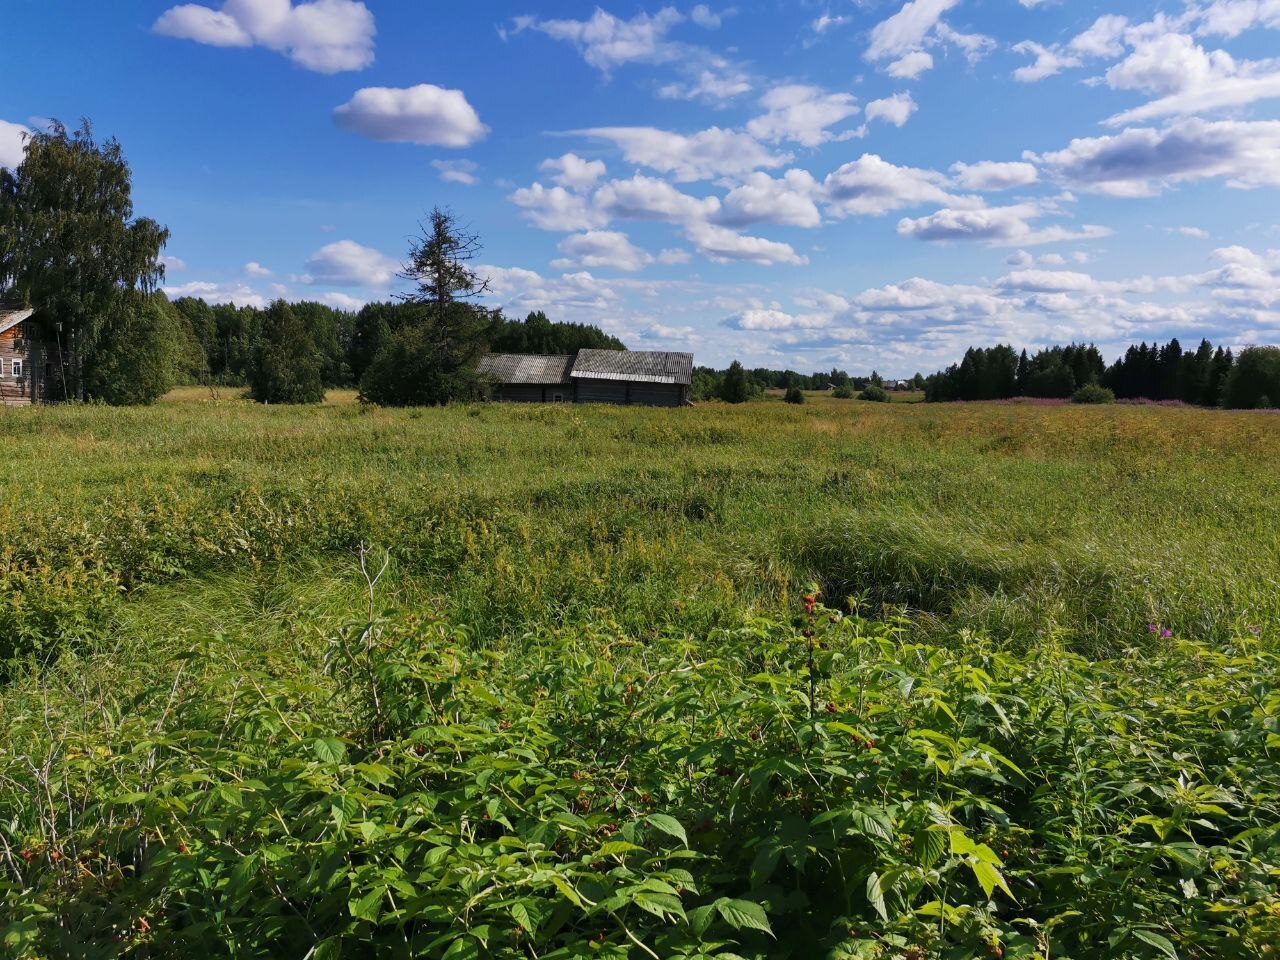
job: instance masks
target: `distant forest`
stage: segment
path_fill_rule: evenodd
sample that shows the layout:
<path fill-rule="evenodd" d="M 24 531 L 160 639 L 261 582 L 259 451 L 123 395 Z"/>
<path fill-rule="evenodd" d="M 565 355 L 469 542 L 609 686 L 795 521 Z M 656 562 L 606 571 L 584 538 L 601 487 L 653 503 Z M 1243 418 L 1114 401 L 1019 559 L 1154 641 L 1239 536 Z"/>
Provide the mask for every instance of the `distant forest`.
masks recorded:
<path fill-rule="evenodd" d="M 1203 339 L 1195 350 L 1184 350 L 1176 338 L 1164 344 L 1130 346 L 1124 355 L 1108 367 L 1096 346 L 1079 344 L 1049 347 L 1031 355 L 1007 345 L 967 350 L 961 362 L 927 378 L 923 384 L 927 402 L 994 400 L 1019 397 L 1076 399 L 1081 402 L 1104 402 L 1115 399 L 1127 400 L 1174 401 L 1208 407 L 1224 406 L 1239 409 L 1268 408 L 1280 401 L 1280 348 L 1248 347 L 1237 357 L 1228 349 Z"/>
<path fill-rule="evenodd" d="M 267 309 L 208 304 L 200 298 L 175 299 L 171 305 L 180 319 L 183 337 L 188 345 L 185 378 L 193 382 L 239 386 L 251 381 L 258 355 L 257 347 L 273 310 L 288 309 L 305 332 L 319 360 L 321 381 L 325 387 L 353 387 L 359 385 L 374 358 L 393 335 L 414 323 L 424 307 L 412 302 L 374 302 L 355 312 L 339 310 L 318 302 L 279 303 Z M 626 349 L 620 341 L 592 325 L 552 321 L 541 311 L 529 313 L 523 320 L 509 320 L 499 312 L 484 314 L 483 336 L 490 352 L 571 354 L 583 348 Z M 458 304 L 456 310 L 474 310 L 470 305 Z"/>

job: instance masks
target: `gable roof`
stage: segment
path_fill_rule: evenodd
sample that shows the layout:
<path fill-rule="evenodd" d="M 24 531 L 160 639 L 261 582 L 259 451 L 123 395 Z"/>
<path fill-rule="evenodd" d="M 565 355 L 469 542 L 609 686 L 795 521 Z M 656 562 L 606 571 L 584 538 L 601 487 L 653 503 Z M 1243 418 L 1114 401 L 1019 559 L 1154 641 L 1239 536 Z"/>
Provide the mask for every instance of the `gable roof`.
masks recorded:
<path fill-rule="evenodd" d="M 500 383 L 540 385 L 545 384 L 564 384 L 569 382 L 569 370 L 574 360 L 573 356 L 558 356 L 499 354 L 487 354 L 481 358 L 477 366 L 478 372 Z"/>
<path fill-rule="evenodd" d="M 691 384 L 694 355 L 687 353 L 648 351 L 626 351 L 591 349 L 582 349 L 578 353 L 570 374 L 574 378 L 687 385 Z"/>
<path fill-rule="evenodd" d="M 34 313 L 34 309 L 25 309 L 14 311 L 6 311 L 0 308 L 0 333 L 6 332 L 31 317 Z"/>

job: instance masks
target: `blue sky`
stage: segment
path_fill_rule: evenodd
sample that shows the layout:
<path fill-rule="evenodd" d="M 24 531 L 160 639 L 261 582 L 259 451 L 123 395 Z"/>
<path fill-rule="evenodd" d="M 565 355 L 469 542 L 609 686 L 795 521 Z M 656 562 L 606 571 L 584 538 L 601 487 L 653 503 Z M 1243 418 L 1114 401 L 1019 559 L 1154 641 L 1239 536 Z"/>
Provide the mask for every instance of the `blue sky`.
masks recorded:
<path fill-rule="evenodd" d="M 699 360 L 907 375 L 950 363 L 970 344 L 1096 341 L 1110 354 L 1129 341 L 1206 336 L 1235 345 L 1280 339 L 1280 0 L 1102 3 L 1073 0 L 736 0 L 731 4 L 423 3 L 418 0 L 216 0 L 176 5 L 169 0 L 8 0 L 0 77 L 0 167 L 20 161 L 23 130 L 89 116 L 101 136 L 119 137 L 134 168 L 136 209 L 171 227 L 167 290 L 253 304 L 281 296 L 355 306 L 399 289 L 394 275 L 419 218 L 435 204 L 451 207 L 482 239 L 494 306 L 601 324 L 635 348 L 692 349 Z"/>

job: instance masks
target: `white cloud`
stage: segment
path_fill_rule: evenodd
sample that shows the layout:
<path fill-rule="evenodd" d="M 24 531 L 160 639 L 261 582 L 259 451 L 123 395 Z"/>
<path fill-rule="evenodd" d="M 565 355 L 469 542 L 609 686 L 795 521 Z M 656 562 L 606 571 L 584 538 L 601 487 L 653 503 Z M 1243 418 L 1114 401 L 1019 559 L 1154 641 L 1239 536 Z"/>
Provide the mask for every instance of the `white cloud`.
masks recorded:
<path fill-rule="evenodd" d="M 747 125 L 747 132 L 757 139 L 769 142 L 792 141 L 807 147 L 815 147 L 832 140 L 846 139 L 853 134 L 834 135 L 828 130 L 859 111 L 855 97 L 846 93 L 828 93 L 816 86 L 796 84 L 776 86 L 763 95 L 759 103 L 767 112 L 751 120 Z"/>
<path fill-rule="evenodd" d="M 686 236 L 702 255 L 715 262 L 748 262 L 763 265 L 798 265 L 808 263 L 807 258 L 799 255 L 787 244 L 762 238 L 742 235 L 726 228 L 706 223 L 692 223 L 686 229 Z"/>
<path fill-rule="evenodd" d="M 243 307 L 265 308 L 268 304 L 268 298 L 245 284 L 237 283 L 224 284 L 206 281 L 193 281 L 184 284 L 164 287 L 163 291 L 170 300 L 185 297 L 200 298 L 211 304 L 233 304 Z"/>
<path fill-rule="evenodd" d="M 257 278 L 262 278 L 271 277 L 273 274 L 271 270 L 256 262 L 250 262 L 244 265 L 243 270 L 246 276 Z"/>
<path fill-rule="evenodd" d="M 1111 58 L 1120 56 L 1124 49 L 1122 38 L 1129 23 L 1126 17 L 1110 14 L 1100 16 L 1091 27 L 1079 34 L 1070 41 L 1069 47 L 1072 52 L 1085 57 L 1101 58 L 1106 57 Z"/>
<path fill-rule="evenodd" d="M 690 12 L 690 19 L 696 24 L 707 29 L 717 29 L 722 23 L 724 18 L 733 11 L 714 12 L 707 4 L 697 4 Z"/>
<path fill-rule="evenodd" d="M 167 272 L 185 272 L 188 268 L 187 262 L 175 256 L 166 255 L 160 257 L 159 261 L 165 268 Z"/>
<path fill-rule="evenodd" d="M 981 192 L 1005 190 L 1034 185 L 1038 180 L 1038 171 L 1034 165 L 1027 162 L 1005 162 L 984 161 L 972 164 L 959 162 L 952 165 L 951 170 L 957 183 L 964 189 Z"/>
<path fill-rule="evenodd" d="M 960 0 L 910 0 L 897 12 L 873 28 L 866 56 L 871 60 L 880 60 L 899 57 L 918 50 L 934 30 L 944 13 L 959 4 Z"/>
<path fill-rule="evenodd" d="M 958 202 L 945 188 L 949 184 L 946 177 L 933 171 L 894 165 L 873 154 L 865 154 L 857 160 L 846 164 L 824 178 L 820 194 L 836 216 L 879 215 L 898 209 L 930 203 L 945 204 Z"/>
<path fill-rule="evenodd" d="M 346 293 L 334 291 L 321 294 L 316 298 L 318 301 L 336 309 L 351 312 L 360 311 L 369 301 L 365 298 L 357 297 Z"/>
<path fill-rule="evenodd" d="M 1119 114 L 1106 121 L 1113 126 L 1169 115 L 1187 115 L 1247 104 L 1260 100 L 1280 97 L 1280 66 L 1274 61 L 1238 61 L 1224 50 L 1206 51 L 1187 34 L 1167 33 L 1140 42 L 1128 57 L 1106 71 L 1106 82 L 1115 90 L 1136 90 L 1157 95 L 1157 99 L 1143 106 Z"/>
<path fill-rule="evenodd" d="M 567 153 L 558 158 L 545 159 L 539 166 L 540 171 L 552 174 L 553 181 L 564 188 L 572 190 L 585 190 L 592 186 L 607 173 L 607 168 L 603 161 L 597 160 L 588 161 L 572 153 Z"/>
<path fill-rule="evenodd" d="M 1038 157 L 1028 155 L 1053 169 L 1059 178 L 1088 190 L 1122 196 L 1150 196 L 1169 185 L 1187 181 L 1223 177 L 1231 187 L 1244 188 L 1280 184 L 1280 121 L 1227 121 L 1209 122 L 1194 118 L 1174 123 L 1162 129 L 1130 128 L 1116 135 L 1073 140 L 1067 148 Z"/>
<path fill-rule="evenodd" d="M 897 127 L 902 127 L 916 110 L 918 106 L 909 92 L 902 92 L 892 96 L 870 102 L 866 108 L 866 117 L 868 121 L 883 120 Z"/>
<path fill-rule="evenodd" d="M 629 162 L 672 175 L 677 181 L 686 182 L 729 176 L 739 176 L 760 168 L 777 167 L 790 160 L 789 155 L 773 155 L 753 137 L 745 133 L 713 127 L 692 135 L 684 135 L 649 127 L 600 127 L 577 132 L 581 134 L 611 141 L 618 147 Z"/>
<path fill-rule="evenodd" d="M 682 46 L 666 37 L 672 28 L 683 21 L 684 17 L 675 8 L 667 7 L 652 15 L 641 12 L 629 20 L 623 20 L 599 8 L 586 20 L 539 20 L 535 18 L 521 18 L 516 21 L 514 33 L 530 28 L 556 39 L 574 43 L 588 64 L 606 73 L 619 66 L 633 62 L 656 63 L 670 62 L 681 56 Z"/>
<path fill-rule="evenodd" d="M 1023 41 L 1013 47 L 1015 52 L 1026 54 L 1035 57 L 1034 63 L 1015 69 L 1013 76 L 1017 81 L 1025 83 L 1034 83 L 1061 72 L 1062 70 L 1079 66 L 1081 62 L 1078 57 L 1055 48 L 1050 48 L 1031 41 Z"/>
<path fill-rule="evenodd" d="M 468 160 L 450 160 L 436 159 L 431 162 L 432 167 L 439 171 L 441 180 L 471 186 L 476 185 L 479 181 L 475 174 L 478 166 L 475 162 Z"/>
<path fill-rule="evenodd" d="M 820 314 L 792 314 L 776 309 L 747 309 L 726 319 L 724 325 L 736 330 L 770 332 L 792 330 L 810 330 L 828 327 L 832 321 L 830 315 Z"/>
<path fill-rule="evenodd" d="M 627 271 L 637 271 L 654 262 L 654 256 L 635 246 L 624 233 L 612 231 L 590 231 L 565 238 L 558 246 L 566 257 L 552 262 L 552 266 L 558 269 L 568 269 L 574 267 L 599 268 L 612 268 Z"/>
<path fill-rule="evenodd" d="M 714 197 L 699 199 L 683 193 L 666 181 L 637 174 L 630 179 L 609 181 L 596 191 L 593 198 L 594 209 L 604 216 L 636 220 L 652 220 L 681 224 L 707 220 L 715 216 L 720 208 L 720 201 Z"/>
<path fill-rule="evenodd" d="M 348 240 L 327 244 L 311 256 L 306 263 L 310 283 L 346 286 L 389 287 L 401 268 L 397 261 L 376 250 Z"/>
<path fill-rule="evenodd" d="M 334 120 L 340 127 L 375 140 L 457 148 L 469 146 L 486 136 L 488 130 L 461 90 L 446 89 L 430 84 L 421 84 L 407 89 L 375 87 L 359 90 L 350 101 L 334 110 Z"/>
<path fill-rule="evenodd" d="M 1174 233 L 1191 238 L 1198 239 L 1209 239 L 1210 233 L 1202 228 L 1190 226 L 1175 227 L 1167 228 L 1168 232 Z"/>
<path fill-rule="evenodd" d="M 713 68 L 700 69 L 688 82 L 672 82 L 661 87 L 658 91 L 659 98 L 673 100 L 695 100 L 715 106 L 724 106 L 734 99 L 750 91 L 754 87 L 751 78 L 744 72 L 727 64 Z"/>
<path fill-rule="evenodd" d="M 769 223 L 802 227 L 815 227 L 821 224 L 821 216 L 814 201 L 818 186 L 811 174 L 804 170 L 793 169 L 786 172 L 781 178 L 775 179 L 762 172 L 753 173 L 725 196 L 716 220 L 723 225 L 739 227 L 755 223 Z"/>
<path fill-rule="evenodd" d="M 180 4 L 162 13 L 153 26 L 155 33 L 221 47 L 246 47 L 260 45 L 286 55 L 296 63 L 313 71 L 329 73 L 364 69 L 373 63 L 376 27 L 373 15 L 365 4 L 356 0 L 318 0 L 295 4 L 288 0 L 225 0 L 220 10 L 197 4 Z"/>
<path fill-rule="evenodd" d="M 820 16 L 811 21 L 810 26 L 811 30 L 817 35 L 821 35 L 831 28 L 841 26 L 849 22 L 850 18 L 846 16 L 833 16 L 828 13 Z"/>
<path fill-rule="evenodd" d="M 1198 28 L 1199 34 L 1218 35 L 1233 38 L 1256 26 L 1280 28 L 1280 4 L 1274 0 L 1216 0 L 1203 11 L 1203 18 Z"/>
<path fill-rule="evenodd" d="M 914 51 L 890 63 L 885 72 L 893 77 L 901 79 L 914 79 L 931 69 L 934 65 L 934 60 L 931 54 L 923 51 Z"/>
<path fill-rule="evenodd" d="M 546 187 L 539 183 L 535 183 L 530 186 L 518 189 L 510 196 L 510 200 L 523 209 L 525 217 L 541 229 L 556 231 L 579 231 L 601 227 L 607 224 L 608 217 L 592 206 L 589 199 L 576 192 L 571 192 L 560 186 Z"/>
<path fill-rule="evenodd" d="M 21 164 L 25 154 L 26 146 L 25 138 L 32 132 L 25 126 L 0 120 L 0 169 L 8 168 L 15 169 Z"/>
<path fill-rule="evenodd" d="M 1102 226 L 1087 225 L 1074 232 L 1058 225 L 1036 229 L 1028 222 L 1046 213 L 1038 204 L 1026 203 L 1002 207 L 989 207 L 966 209 L 945 208 L 920 218 L 903 218 L 896 229 L 900 235 L 928 241 L 978 240 L 996 246 L 1028 246 L 1071 240 L 1093 239 L 1109 235 L 1111 231 Z"/>

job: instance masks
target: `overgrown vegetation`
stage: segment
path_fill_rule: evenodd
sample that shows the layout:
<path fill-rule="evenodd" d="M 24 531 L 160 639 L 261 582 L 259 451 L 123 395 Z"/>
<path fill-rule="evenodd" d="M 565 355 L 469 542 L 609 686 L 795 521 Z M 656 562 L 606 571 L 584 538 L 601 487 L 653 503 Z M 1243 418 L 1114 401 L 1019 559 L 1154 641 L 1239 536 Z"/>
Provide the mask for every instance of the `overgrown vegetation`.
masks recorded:
<path fill-rule="evenodd" d="M 43 408 L 0 416 L 3 461 L 0 743 L 0 936 L 12 956 L 834 957 L 1257 958 L 1280 942 L 1280 707 L 1276 655 L 1280 436 L 1270 416 L 1143 407 L 954 407 L 778 401 L 680 410 L 482 406 L 396 411 L 337 405 L 270 408 L 196 391 L 149 409 Z"/>

